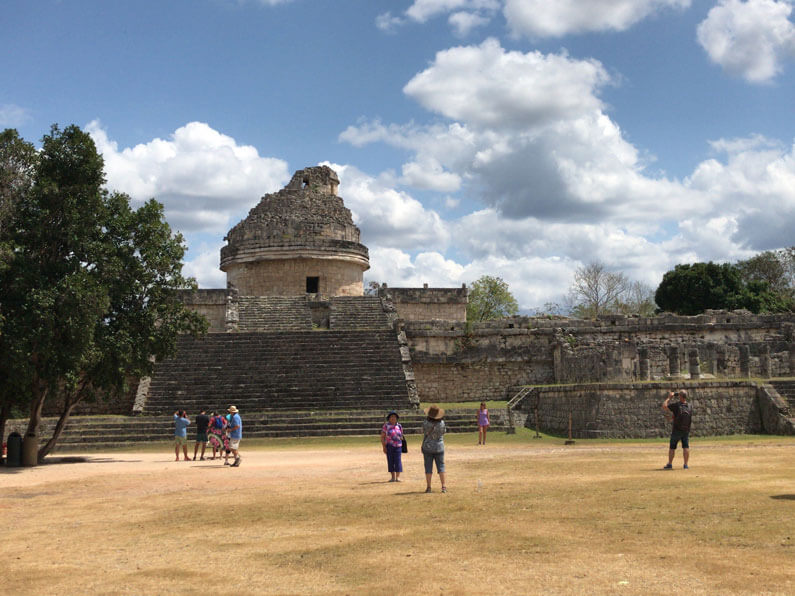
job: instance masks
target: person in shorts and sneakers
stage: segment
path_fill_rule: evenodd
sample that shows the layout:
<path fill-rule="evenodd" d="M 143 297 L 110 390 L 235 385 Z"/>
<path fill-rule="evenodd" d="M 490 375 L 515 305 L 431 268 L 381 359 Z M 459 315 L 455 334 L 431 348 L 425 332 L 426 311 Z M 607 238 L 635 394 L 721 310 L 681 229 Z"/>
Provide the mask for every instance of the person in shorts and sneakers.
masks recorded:
<path fill-rule="evenodd" d="M 201 460 L 204 460 L 205 451 L 208 440 L 208 429 L 210 421 L 210 417 L 206 415 L 206 410 L 201 410 L 200 414 L 196 416 L 195 423 L 196 421 L 196 438 L 195 440 L 193 462 L 196 460 L 197 453 L 200 443 L 201 445 Z"/>
<path fill-rule="evenodd" d="M 236 407 L 233 405 L 228 408 L 230 415 L 228 432 L 229 436 L 229 445 L 233 455 L 234 455 L 234 462 L 230 465 L 237 468 L 240 464 L 241 458 L 238 451 L 240 441 L 242 438 L 242 423 L 241 418 Z"/>
<path fill-rule="evenodd" d="M 179 461 L 180 446 L 184 454 L 184 460 L 187 461 L 189 460 L 187 448 L 187 428 L 190 423 L 190 421 L 185 410 L 179 410 L 174 413 L 175 433 L 175 461 Z"/>
<path fill-rule="evenodd" d="M 684 389 L 677 392 L 669 392 L 667 397 L 662 406 L 664 412 L 667 416 L 669 412 L 673 414 L 673 422 L 669 445 L 669 455 L 668 462 L 663 469 L 672 469 L 672 464 L 679 441 L 681 441 L 683 454 L 684 465 L 684 469 L 688 469 L 689 455 L 689 434 L 691 425 L 692 413 L 692 407 L 687 401 L 687 393 Z M 672 398 L 678 398 L 678 402 L 671 403 Z"/>

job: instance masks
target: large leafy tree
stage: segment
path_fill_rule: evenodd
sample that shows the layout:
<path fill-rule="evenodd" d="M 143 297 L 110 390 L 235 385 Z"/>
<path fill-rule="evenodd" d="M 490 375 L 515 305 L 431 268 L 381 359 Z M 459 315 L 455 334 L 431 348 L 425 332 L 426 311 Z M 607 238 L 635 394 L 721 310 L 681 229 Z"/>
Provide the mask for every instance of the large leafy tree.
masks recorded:
<path fill-rule="evenodd" d="M 205 319 L 184 309 L 177 297 L 177 290 L 195 287 L 181 275 L 181 260 L 185 252 L 181 236 L 173 234 L 163 219 L 162 207 L 153 199 L 134 212 L 127 196 L 104 190 L 103 162 L 89 136 L 74 125 L 61 130 L 55 126 L 42 140 L 42 149 L 36 161 L 31 184 L 16 205 L 8 237 L 13 255 L 0 275 L 0 302 L 7 319 L 0 340 L 0 358 L 3 362 L 2 393 L 29 404 L 30 418 L 27 432 L 37 434 L 44 402 L 51 398 L 64 406 L 54 435 L 38 452 L 41 459 L 51 450 L 74 406 L 86 398 L 122 389 L 127 378 L 151 372 L 151 358 L 160 359 L 174 352 L 178 332 L 199 332 L 207 328 Z"/>
<path fill-rule="evenodd" d="M 506 317 L 514 315 L 519 311 L 517 302 L 511 293 L 508 285 L 502 278 L 485 275 L 472 283 L 468 298 L 467 311 L 467 321 L 475 322 Z"/>
<path fill-rule="evenodd" d="M 655 294 L 655 301 L 660 309 L 685 315 L 693 315 L 701 313 L 708 309 L 736 309 L 743 308 L 755 313 L 787 310 L 791 307 L 775 293 L 771 291 L 767 282 L 758 280 L 745 283 L 739 268 L 730 264 L 709 263 L 680 264 L 665 274 Z"/>
<path fill-rule="evenodd" d="M 749 286 L 753 287 L 755 282 L 761 282 L 767 284 L 770 292 L 775 295 L 775 299 L 785 304 L 795 300 L 795 247 L 790 247 L 785 249 L 762 252 L 746 260 L 739 261 L 736 265 L 743 279 Z"/>
<path fill-rule="evenodd" d="M 33 175 L 38 155 L 33 145 L 20 138 L 16 130 L 6 129 L 0 133 L 0 274 L 8 268 L 13 257 L 11 235 L 16 209 L 21 199 L 32 187 Z M 7 361 L 0 359 L 0 437 L 4 436 L 5 422 L 11 414 L 12 398 L 16 398 L 17 402 L 23 401 L 22 397 L 3 390 L 9 385 L 4 381 L 8 373 Z M 2 335 L 2 326 L 4 321 L 2 300 L 0 297 L 0 335 Z"/>

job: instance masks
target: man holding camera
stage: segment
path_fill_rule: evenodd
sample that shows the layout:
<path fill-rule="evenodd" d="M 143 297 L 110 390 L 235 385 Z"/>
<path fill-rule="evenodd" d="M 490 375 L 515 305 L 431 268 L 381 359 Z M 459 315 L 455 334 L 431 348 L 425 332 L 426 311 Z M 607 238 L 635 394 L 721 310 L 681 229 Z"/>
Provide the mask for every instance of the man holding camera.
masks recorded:
<path fill-rule="evenodd" d="M 689 437 L 692 415 L 692 409 L 691 405 L 687 403 L 687 392 L 683 389 L 676 392 L 670 392 L 663 403 L 662 408 L 667 417 L 670 411 L 673 415 L 673 421 L 672 432 L 670 437 L 668 462 L 663 469 L 672 469 L 672 464 L 677 446 L 681 439 L 684 463 L 684 469 L 688 469 L 689 453 Z M 678 398 L 678 402 L 670 403 L 672 398 Z"/>

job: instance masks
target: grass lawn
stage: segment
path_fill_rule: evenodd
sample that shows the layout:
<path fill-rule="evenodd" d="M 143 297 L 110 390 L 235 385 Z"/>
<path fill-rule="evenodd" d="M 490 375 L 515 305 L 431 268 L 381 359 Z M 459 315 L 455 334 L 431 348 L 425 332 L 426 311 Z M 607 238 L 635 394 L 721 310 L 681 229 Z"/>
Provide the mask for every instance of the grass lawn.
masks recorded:
<path fill-rule="evenodd" d="M 377 437 L 243 441 L 243 465 L 233 470 L 216 462 L 174 462 L 170 443 L 154 444 L 146 449 L 83 454 L 85 462 L 49 464 L 29 469 L 0 469 L 0 515 L 4 530 L 0 550 L 0 594 L 170 594 L 202 592 L 240 594 L 372 594 L 390 592 L 419 594 L 794 594 L 795 586 L 795 437 L 747 436 L 691 439 L 691 470 L 681 470 L 681 452 L 672 471 L 660 470 L 667 457 L 666 440 L 578 440 L 572 447 L 555 437 L 532 438 L 533 433 L 522 429 L 515 435 L 493 432 L 486 447 L 477 447 L 475 433 L 447 437 L 448 494 L 440 494 L 436 475 L 432 494 L 426 494 L 418 437 L 412 442 L 401 483 L 390 483 Z"/>

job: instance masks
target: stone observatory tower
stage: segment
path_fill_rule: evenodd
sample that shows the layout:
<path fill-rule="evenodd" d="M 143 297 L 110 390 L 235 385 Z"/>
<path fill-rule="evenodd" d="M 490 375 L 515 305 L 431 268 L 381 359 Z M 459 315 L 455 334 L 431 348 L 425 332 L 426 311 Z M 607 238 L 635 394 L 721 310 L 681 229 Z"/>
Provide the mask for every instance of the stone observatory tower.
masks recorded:
<path fill-rule="evenodd" d="M 369 269 L 368 249 L 360 243 L 360 230 L 353 224 L 351 213 L 337 194 L 339 179 L 336 173 L 326 165 L 297 171 L 287 186 L 278 192 L 265 195 L 247 217 L 231 229 L 225 238 L 227 245 L 221 248 L 221 268 L 227 275 L 227 280 L 242 296 L 295 296 L 309 294 L 320 294 L 326 296 L 363 296 L 363 272 Z"/>

